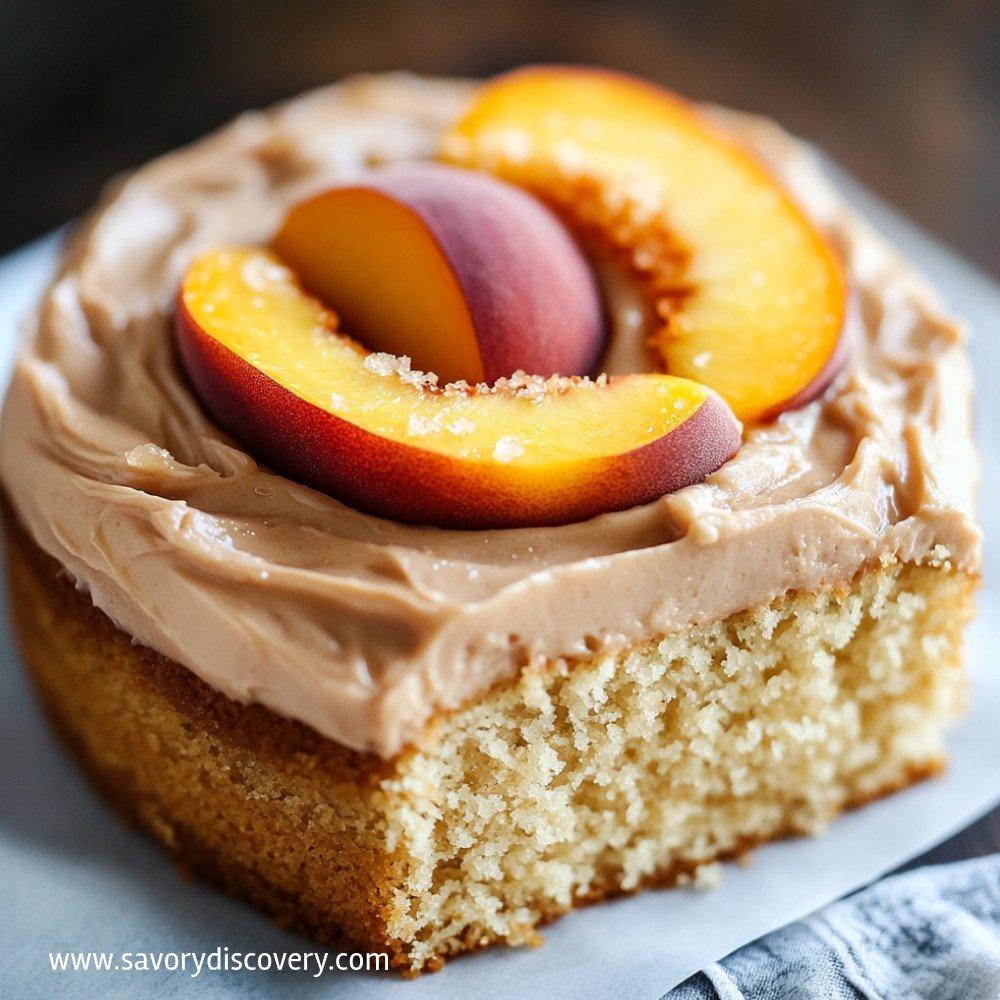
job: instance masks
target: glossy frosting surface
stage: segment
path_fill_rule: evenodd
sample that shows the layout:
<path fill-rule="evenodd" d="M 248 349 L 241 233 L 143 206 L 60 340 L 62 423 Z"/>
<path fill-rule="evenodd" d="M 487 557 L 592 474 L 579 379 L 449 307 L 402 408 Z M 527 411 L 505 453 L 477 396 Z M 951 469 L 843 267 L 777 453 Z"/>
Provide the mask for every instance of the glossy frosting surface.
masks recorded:
<path fill-rule="evenodd" d="M 212 137 L 151 164 L 119 185 L 71 245 L 58 278 L 31 324 L 3 414 L 0 467 L 4 487 L 38 544 L 60 560 L 118 625 L 235 699 L 260 702 L 352 747 L 388 756 L 418 739 L 435 713 L 459 706 L 541 658 L 582 657 L 772 600 L 786 591 L 840 583 L 879 560 L 945 558 L 968 573 L 979 571 L 980 536 L 973 517 L 977 466 L 969 431 L 969 376 L 961 329 L 943 313 L 924 283 L 837 198 L 801 147 L 769 122 L 714 110 L 720 122 L 771 162 L 844 255 L 854 289 L 848 366 L 823 398 L 747 434 L 741 452 L 706 481 L 646 506 L 558 528 L 463 532 L 405 526 L 370 517 L 267 471 L 207 420 L 176 366 L 170 332 L 172 302 L 182 273 L 195 254 L 221 244 L 267 241 L 291 204 L 329 184 L 354 178 L 374 163 L 432 156 L 441 131 L 465 106 L 468 84 L 394 76 L 347 81 L 263 114 L 248 114 Z M 619 275 L 606 274 L 615 330 L 605 365 L 610 372 L 648 369 L 643 306 Z"/>

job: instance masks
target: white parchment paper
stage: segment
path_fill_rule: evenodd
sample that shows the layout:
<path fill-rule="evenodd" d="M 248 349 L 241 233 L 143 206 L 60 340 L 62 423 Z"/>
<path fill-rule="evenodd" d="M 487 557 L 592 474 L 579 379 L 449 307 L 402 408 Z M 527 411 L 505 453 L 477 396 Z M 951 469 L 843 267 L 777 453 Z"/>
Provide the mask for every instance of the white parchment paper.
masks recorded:
<path fill-rule="evenodd" d="M 752 867 L 727 866 L 721 889 L 656 891 L 571 914 L 546 931 L 546 945 L 539 949 L 497 949 L 463 958 L 417 981 L 347 972 L 200 972 L 52 972 L 48 953 L 60 951 L 169 952 L 296 952 L 320 950 L 308 942 L 274 927 L 265 917 L 201 885 L 184 882 L 170 862 L 146 838 L 122 826 L 90 788 L 47 731 L 22 672 L 2 599 L 0 617 L 0 997 L 7 998 L 258 998 L 455 998 L 512 996 L 558 998 L 603 997 L 656 998 L 701 967 L 766 932 L 802 916 L 877 877 L 962 828 L 1000 800 L 1000 589 L 993 570 L 1000 565 L 1000 395 L 992 384 L 1000 371 L 1000 288 L 880 204 L 840 174 L 839 184 L 882 230 L 934 279 L 954 311 L 966 317 L 976 333 L 973 349 L 979 381 L 978 432 L 985 465 L 981 504 L 987 531 L 987 578 L 970 638 L 971 711 L 951 740 L 951 766 L 947 775 L 843 817 L 824 837 L 779 843 L 755 852 Z M 0 262 L 0 386 L 5 385 L 15 352 L 17 322 L 34 300 L 53 267 L 57 246 L 53 237 Z"/>

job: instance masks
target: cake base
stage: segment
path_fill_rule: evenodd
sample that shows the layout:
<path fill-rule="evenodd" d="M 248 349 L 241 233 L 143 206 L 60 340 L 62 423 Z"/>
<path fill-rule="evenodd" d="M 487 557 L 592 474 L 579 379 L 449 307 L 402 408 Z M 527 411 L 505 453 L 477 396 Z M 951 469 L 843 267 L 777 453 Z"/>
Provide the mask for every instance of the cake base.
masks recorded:
<path fill-rule="evenodd" d="M 708 864 L 780 836 L 820 831 L 840 811 L 934 773 L 943 765 L 943 732 L 960 709 L 964 687 L 959 665 L 963 626 L 971 615 L 974 580 L 952 569 L 945 559 L 872 568 L 844 588 L 799 595 L 584 662 L 540 664 L 466 708 L 437 719 L 422 745 L 387 760 L 346 748 L 260 706 L 234 703 L 173 661 L 135 643 L 77 589 L 60 564 L 41 551 L 5 510 L 11 590 L 19 640 L 48 714 L 69 747 L 117 810 L 156 838 L 184 868 L 273 914 L 282 923 L 330 945 L 388 952 L 392 966 L 407 970 L 436 969 L 449 956 L 493 943 L 538 943 L 537 926 L 581 904 L 648 886 L 709 877 Z"/>

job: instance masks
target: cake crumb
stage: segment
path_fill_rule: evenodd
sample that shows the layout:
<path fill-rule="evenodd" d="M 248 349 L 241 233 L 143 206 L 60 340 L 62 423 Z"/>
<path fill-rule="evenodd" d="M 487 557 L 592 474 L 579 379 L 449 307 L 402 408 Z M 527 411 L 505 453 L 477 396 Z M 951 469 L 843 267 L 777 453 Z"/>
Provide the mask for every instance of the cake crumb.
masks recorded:
<path fill-rule="evenodd" d="M 695 870 L 692 882 L 693 888 L 700 891 L 705 891 L 718 888 L 722 885 L 724 872 L 723 865 L 717 861 L 701 865 Z"/>
<path fill-rule="evenodd" d="M 173 457 L 169 451 L 152 443 L 147 443 L 133 447 L 125 456 L 125 462 L 129 467 L 146 471 L 164 471 L 172 467 L 174 463 Z"/>

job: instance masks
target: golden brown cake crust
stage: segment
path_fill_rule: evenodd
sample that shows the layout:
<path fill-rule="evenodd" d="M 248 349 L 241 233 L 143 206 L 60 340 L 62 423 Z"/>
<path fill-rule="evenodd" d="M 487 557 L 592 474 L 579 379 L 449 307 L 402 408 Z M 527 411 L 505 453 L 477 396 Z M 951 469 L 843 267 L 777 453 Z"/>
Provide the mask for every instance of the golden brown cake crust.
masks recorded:
<path fill-rule="evenodd" d="M 365 816 L 364 798 L 392 768 L 391 762 L 338 745 L 297 721 L 281 717 L 261 706 L 237 704 L 214 690 L 187 669 L 134 642 L 78 590 L 63 569 L 28 537 L 3 503 L 10 585 L 17 636 L 48 716 L 61 738 L 119 814 L 157 839 L 183 868 L 272 914 L 278 922 L 338 948 L 362 944 L 403 961 L 398 945 L 384 936 L 387 902 L 383 888 L 390 875 L 378 837 L 358 827 L 335 843 L 322 845 L 305 842 L 301 825 L 309 808 L 282 800 L 251 799 L 261 775 L 240 775 L 241 764 L 285 781 L 292 796 L 299 784 L 324 785 L 328 795 Z M 271 872 L 260 865 L 267 855 L 275 859 Z M 256 840 L 270 827 L 274 843 Z M 257 812 L 252 822 L 240 815 L 249 807 Z"/>
<path fill-rule="evenodd" d="M 296 721 L 283 718 L 261 706 L 237 704 L 208 686 L 187 669 L 134 642 L 78 590 L 58 563 L 35 546 L 4 504 L 11 589 L 18 635 L 48 715 L 70 749 L 117 811 L 161 842 L 183 868 L 272 914 L 278 922 L 331 945 L 387 952 L 394 967 L 436 969 L 447 956 L 506 938 L 513 943 L 538 942 L 533 928 L 577 906 L 623 892 L 621 871 L 597 871 L 587 887 L 574 887 L 570 904 L 534 895 L 529 899 L 533 919 L 510 934 L 471 924 L 449 942 L 415 958 L 398 928 L 406 923 L 398 889 L 410 878 L 405 845 L 386 850 L 387 832 L 403 798 L 386 791 L 405 774 L 410 750 L 388 761 L 340 746 Z M 760 842 L 803 830 L 802 822 L 783 819 L 756 834 L 742 834 L 708 856 L 666 859 L 630 882 L 623 891 L 675 884 L 712 859 L 739 856 Z M 833 813 L 904 786 L 939 770 L 943 758 L 937 754 L 901 765 L 891 777 L 838 794 L 828 812 Z M 955 650 L 969 604 L 955 606 Z M 940 669 L 953 671 L 956 652 L 943 657 Z M 968 581 L 963 595 L 967 602 L 973 583 Z"/>

